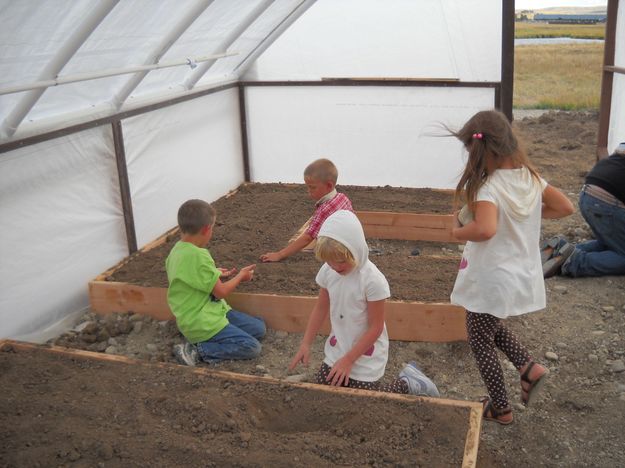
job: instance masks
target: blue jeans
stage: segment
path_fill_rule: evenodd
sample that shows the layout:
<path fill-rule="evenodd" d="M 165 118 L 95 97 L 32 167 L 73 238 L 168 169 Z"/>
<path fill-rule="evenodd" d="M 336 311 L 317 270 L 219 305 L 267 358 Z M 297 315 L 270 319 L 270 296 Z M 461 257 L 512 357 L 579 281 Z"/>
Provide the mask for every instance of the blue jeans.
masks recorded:
<path fill-rule="evenodd" d="M 562 266 L 562 275 L 577 277 L 613 275 L 625 275 L 625 208 L 602 201 L 582 191 L 579 201 L 580 212 L 591 228 L 595 239 L 576 245 L 575 251 Z"/>
<path fill-rule="evenodd" d="M 230 323 L 209 340 L 197 343 L 196 345 L 198 353 L 202 361 L 214 363 L 224 360 L 233 360 L 252 359 L 259 356 L 261 349 L 261 345 L 259 341 L 265 336 L 266 331 L 266 327 L 264 322 L 261 318 L 253 317 L 247 314 L 232 309 L 225 315 Z"/>

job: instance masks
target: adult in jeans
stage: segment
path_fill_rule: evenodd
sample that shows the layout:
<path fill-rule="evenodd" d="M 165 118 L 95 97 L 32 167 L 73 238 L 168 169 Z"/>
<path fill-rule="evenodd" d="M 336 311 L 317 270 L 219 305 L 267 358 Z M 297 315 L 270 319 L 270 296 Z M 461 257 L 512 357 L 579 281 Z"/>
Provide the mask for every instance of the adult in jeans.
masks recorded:
<path fill-rule="evenodd" d="M 619 145 L 614 154 L 597 162 L 587 176 L 581 191 L 579 201 L 580 212 L 591 228 L 595 239 L 575 245 L 569 243 L 562 239 L 556 240 L 552 256 L 543 265 L 544 276 L 548 277 L 557 274 L 574 277 L 582 277 L 612 275 L 625 275 L 625 142 Z"/>

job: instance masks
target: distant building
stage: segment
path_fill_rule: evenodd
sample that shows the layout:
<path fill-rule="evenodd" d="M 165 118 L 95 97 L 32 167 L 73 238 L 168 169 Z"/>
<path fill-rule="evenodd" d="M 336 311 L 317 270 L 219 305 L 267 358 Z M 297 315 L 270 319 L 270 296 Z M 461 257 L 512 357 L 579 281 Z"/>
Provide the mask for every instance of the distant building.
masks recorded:
<path fill-rule="evenodd" d="M 607 14 L 546 14 L 538 13 L 534 15 L 534 21 L 540 21 L 547 22 L 551 24 L 589 24 L 604 23 L 607 19 Z"/>
<path fill-rule="evenodd" d="M 535 14 L 533 10 L 520 10 L 522 11 L 517 10 L 515 13 L 515 21 L 526 21 L 533 20 L 534 14 Z"/>

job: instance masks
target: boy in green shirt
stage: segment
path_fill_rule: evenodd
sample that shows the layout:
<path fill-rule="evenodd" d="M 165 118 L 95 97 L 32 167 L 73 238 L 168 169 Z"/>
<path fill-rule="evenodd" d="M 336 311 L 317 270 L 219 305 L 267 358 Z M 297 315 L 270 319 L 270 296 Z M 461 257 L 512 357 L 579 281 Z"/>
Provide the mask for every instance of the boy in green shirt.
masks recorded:
<path fill-rule="evenodd" d="M 167 298 L 169 306 L 176 319 L 177 327 L 189 342 L 174 346 L 174 354 L 181 363 L 193 366 L 200 359 L 207 362 L 216 362 L 228 359 L 251 359 L 260 355 L 261 345 L 259 340 L 265 336 L 266 328 L 263 320 L 232 309 L 224 300 L 241 282 L 250 281 L 253 277 L 255 265 L 246 266 L 237 273 L 235 268 L 229 270 L 217 268 L 206 246 L 212 237 L 216 216 L 214 208 L 205 201 L 194 199 L 183 203 L 178 212 L 178 223 L 181 233 L 181 238 L 172 249 L 166 261 L 166 268 L 169 284 Z M 229 281 L 222 282 L 222 278 L 233 276 Z"/>

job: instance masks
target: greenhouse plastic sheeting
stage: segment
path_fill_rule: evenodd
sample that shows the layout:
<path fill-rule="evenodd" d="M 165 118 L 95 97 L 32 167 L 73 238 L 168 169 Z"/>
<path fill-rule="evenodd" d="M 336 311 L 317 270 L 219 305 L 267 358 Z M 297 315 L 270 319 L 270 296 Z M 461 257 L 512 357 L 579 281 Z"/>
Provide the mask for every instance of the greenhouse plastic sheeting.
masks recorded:
<path fill-rule="evenodd" d="M 501 73 L 501 49 L 502 1 L 498 0 L 318 0 L 308 11 L 270 46 L 249 71 L 246 78 L 263 80 L 286 79 L 319 79 L 325 77 L 446 78 L 467 81 L 499 81 Z"/>
<path fill-rule="evenodd" d="M 14 135 L 22 137 L 58 127 L 60 118 L 77 123 L 90 117 L 101 117 L 132 107 L 136 101 L 173 97 L 187 92 L 188 79 L 197 78 L 193 89 L 237 78 L 241 66 L 293 12 L 310 3 L 300 0 L 106 0 L 0 0 L 0 88 L 63 77 L 150 64 L 189 60 L 189 64 L 150 72 L 133 90 L 123 103 L 116 103 L 116 96 L 132 78 L 132 73 L 72 83 L 48 88 L 29 111 Z M 60 62 L 66 64 L 48 76 L 44 76 L 48 66 L 66 50 L 73 49 L 71 39 L 96 11 L 103 10 L 102 17 L 93 20 L 94 27 L 75 43 L 76 51 Z M 0 124 L 18 106 L 28 91 L 0 95 Z M 203 65 L 193 60 L 227 51 L 236 55 L 217 60 L 205 73 L 197 75 Z M 184 20 L 190 11 L 198 13 L 188 25 Z M 239 27 L 251 17 L 251 24 L 237 34 Z M 186 26 L 176 33 L 182 22 Z"/>
<path fill-rule="evenodd" d="M 87 307 L 87 280 L 94 277 L 128 254 L 119 194 L 119 187 L 110 126 L 93 129 L 15 151 L 0 158 L 0 215 L 3 224 L 0 237 L 0 337 L 20 338 L 51 325 L 70 313 Z"/>
<path fill-rule="evenodd" d="M 137 240 L 140 247 L 177 225 L 177 211 L 181 203 L 190 198 L 199 198 L 212 202 L 243 182 L 243 165 L 242 161 L 237 89 L 221 92 L 135 117 L 123 121 L 124 137 Z"/>
<path fill-rule="evenodd" d="M 455 187 L 464 162 L 461 145 L 443 126 L 458 130 L 475 111 L 493 108 L 494 90 L 487 88 L 327 87 L 319 88 L 249 87 L 247 91 L 251 176 L 257 182 L 290 182 L 303 183 L 303 170 L 312 160 L 323 157 L 331 159 L 340 169 L 339 183 L 360 185 L 447 188 Z"/>

